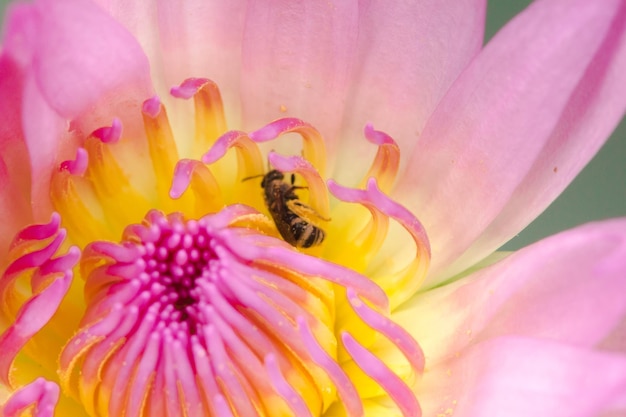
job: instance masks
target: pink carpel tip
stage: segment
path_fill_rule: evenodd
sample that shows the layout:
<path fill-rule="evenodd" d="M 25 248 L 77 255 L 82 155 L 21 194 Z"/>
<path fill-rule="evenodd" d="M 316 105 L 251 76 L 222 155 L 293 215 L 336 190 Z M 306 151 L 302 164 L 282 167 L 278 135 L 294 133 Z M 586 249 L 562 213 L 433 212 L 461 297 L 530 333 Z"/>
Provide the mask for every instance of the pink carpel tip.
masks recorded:
<path fill-rule="evenodd" d="M 172 184 L 170 188 L 169 194 L 171 198 L 176 199 L 180 198 L 187 189 L 191 181 L 191 176 L 193 172 L 195 164 L 200 162 L 187 159 L 182 159 L 177 162 L 174 173 L 172 179 Z"/>
<path fill-rule="evenodd" d="M 65 239 L 66 233 L 64 229 L 60 229 L 53 240 L 41 249 L 29 252 L 23 255 L 9 264 L 4 273 L 5 276 L 10 276 L 30 268 L 39 267 L 49 260 L 58 250 Z"/>
<path fill-rule="evenodd" d="M 283 134 L 298 128 L 305 127 L 313 128 L 309 124 L 297 118 L 282 118 L 272 122 L 257 130 L 249 133 L 249 137 L 255 142 L 264 142 L 272 140 Z"/>
<path fill-rule="evenodd" d="M 187 99 L 191 98 L 208 82 L 211 80 L 204 78 L 190 78 L 185 80 L 178 86 L 171 87 L 170 94 L 174 97 L 178 98 Z"/>
<path fill-rule="evenodd" d="M 209 150 L 201 157 L 201 161 L 206 164 L 211 164 L 217 161 L 224 156 L 229 149 L 237 143 L 237 141 L 242 139 L 247 136 L 245 132 L 232 130 L 234 131 L 229 131 L 220 136 Z"/>
<path fill-rule="evenodd" d="M 85 173 L 88 166 L 88 155 L 87 151 L 83 148 L 78 148 L 76 152 L 76 156 L 74 160 L 69 160 L 63 161 L 60 165 L 59 170 L 67 170 L 71 175 L 81 176 Z"/>
<path fill-rule="evenodd" d="M 47 239 L 55 235 L 59 230 L 61 218 L 57 212 L 53 212 L 50 221 L 45 224 L 37 224 L 26 227 L 17 234 L 11 245 L 11 248 L 23 241 L 28 240 L 42 240 Z"/>
<path fill-rule="evenodd" d="M 271 151 L 268 155 L 268 159 L 271 165 L 280 171 L 285 172 L 298 172 L 302 170 L 309 170 L 314 169 L 310 162 L 300 156 L 294 156 L 286 157 Z"/>
<path fill-rule="evenodd" d="M 40 267 L 39 275 L 46 275 L 51 274 L 57 272 L 61 272 L 70 271 L 78 262 L 80 258 L 81 253 L 80 249 L 76 246 L 71 246 L 65 255 L 50 259 L 46 262 Z"/>
<path fill-rule="evenodd" d="M 372 123 L 367 123 L 364 128 L 364 134 L 367 140 L 374 144 L 378 145 L 382 145 L 387 144 L 397 145 L 394 139 L 386 133 L 381 131 L 375 130 Z"/>
<path fill-rule="evenodd" d="M 38 377 L 36 380 L 16 391 L 0 409 L 0 415 L 7 417 L 16 417 L 21 415 L 26 408 L 34 405 L 35 417 L 53 417 L 59 397 L 60 391 L 59 386 L 55 383 Z"/>
<path fill-rule="evenodd" d="M 110 127 L 102 127 L 94 131 L 92 135 L 100 140 L 104 143 L 116 143 L 121 138 L 122 130 L 122 123 L 118 118 L 114 118 Z"/>
<path fill-rule="evenodd" d="M 331 179 L 327 180 L 327 185 L 330 192 L 338 199 L 347 202 L 357 203 L 374 207 L 379 211 L 397 221 L 409 232 L 420 248 L 423 247 L 430 259 L 431 254 L 430 243 L 425 228 L 413 214 L 403 206 L 394 201 L 381 191 L 378 186 L 375 178 L 369 178 L 365 190 L 349 188 L 340 185 Z"/>
<path fill-rule="evenodd" d="M 146 100 L 145 100 L 142 106 L 142 112 L 147 115 L 153 119 L 157 117 L 161 110 L 161 102 L 158 96 L 156 95 Z"/>

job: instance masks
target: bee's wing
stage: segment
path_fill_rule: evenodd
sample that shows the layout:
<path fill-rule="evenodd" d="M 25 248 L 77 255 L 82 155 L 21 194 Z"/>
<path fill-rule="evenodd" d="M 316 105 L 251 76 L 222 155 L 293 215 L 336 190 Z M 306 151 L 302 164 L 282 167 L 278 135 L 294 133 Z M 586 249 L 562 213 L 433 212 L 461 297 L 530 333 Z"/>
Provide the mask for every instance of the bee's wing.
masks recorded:
<path fill-rule="evenodd" d="M 317 225 L 322 221 L 330 221 L 330 218 L 326 218 L 322 216 L 316 211 L 314 209 L 298 200 L 288 200 L 286 203 L 287 208 L 299 217 L 312 224 Z"/>

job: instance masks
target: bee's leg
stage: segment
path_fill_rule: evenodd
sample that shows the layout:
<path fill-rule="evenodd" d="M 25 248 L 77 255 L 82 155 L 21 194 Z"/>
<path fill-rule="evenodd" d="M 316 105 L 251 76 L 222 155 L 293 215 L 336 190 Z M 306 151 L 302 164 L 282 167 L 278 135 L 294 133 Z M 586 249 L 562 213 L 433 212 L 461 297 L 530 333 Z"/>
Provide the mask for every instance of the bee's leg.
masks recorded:
<path fill-rule="evenodd" d="M 290 177 L 290 180 L 291 186 L 288 191 L 288 192 L 299 189 L 308 189 L 308 187 L 304 186 L 295 186 L 295 174 L 292 173 Z"/>
<path fill-rule="evenodd" d="M 308 187 L 304 186 L 292 186 L 288 189 L 287 193 L 291 192 L 295 190 L 302 189 L 308 189 Z"/>

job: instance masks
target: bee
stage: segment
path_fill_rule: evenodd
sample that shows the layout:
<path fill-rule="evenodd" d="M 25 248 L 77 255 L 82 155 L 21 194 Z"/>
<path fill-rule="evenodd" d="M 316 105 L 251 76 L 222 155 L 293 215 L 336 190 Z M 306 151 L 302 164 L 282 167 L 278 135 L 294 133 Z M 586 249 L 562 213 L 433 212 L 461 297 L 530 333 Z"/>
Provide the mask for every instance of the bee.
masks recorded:
<path fill-rule="evenodd" d="M 267 207 L 281 236 L 290 244 L 296 247 L 307 248 L 321 244 L 325 237 L 325 232 L 310 221 L 313 216 L 325 221 L 329 220 L 322 217 L 313 209 L 300 201 L 294 190 L 305 188 L 294 185 L 295 177 L 292 173 L 290 184 L 284 180 L 284 173 L 274 169 L 264 175 L 261 184 L 264 191 L 264 199 Z"/>

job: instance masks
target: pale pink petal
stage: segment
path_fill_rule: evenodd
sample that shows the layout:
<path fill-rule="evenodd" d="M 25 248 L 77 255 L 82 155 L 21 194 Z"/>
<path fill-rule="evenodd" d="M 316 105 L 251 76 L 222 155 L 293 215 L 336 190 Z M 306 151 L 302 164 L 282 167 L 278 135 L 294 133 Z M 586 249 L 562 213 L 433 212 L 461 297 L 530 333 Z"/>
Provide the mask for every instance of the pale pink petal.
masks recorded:
<path fill-rule="evenodd" d="M 241 60 L 241 50 L 245 12 L 247 4 L 242 0 L 223 2 L 190 1 L 180 2 L 161 0 L 159 4 L 158 22 L 163 61 L 164 78 L 169 87 L 180 84 L 183 80 L 192 77 L 206 77 L 217 83 L 227 106 L 230 122 L 240 122 L 232 117 L 240 114 L 238 109 Z M 232 107 L 238 108 L 235 112 L 229 112 Z"/>
<path fill-rule="evenodd" d="M 113 19 L 130 32 L 146 55 L 150 64 L 152 78 L 158 78 L 162 73 L 164 69 L 159 66 L 163 65 L 164 60 L 161 54 L 161 46 L 159 41 L 159 37 L 157 17 L 158 13 L 157 2 L 147 2 L 116 0 L 93 0 L 101 9 L 109 14 Z M 158 93 L 164 95 L 171 86 L 163 87 Z"/>
<path fill-rule="evenodd" d="M 512 335 L 540 338 L 587 348 L 601 346 L 626 353 L 623 331 L 621 345 L 614 340 L 626 317 L 626 218 L 596 223 L 592 223 L 551 237 L 526 248 L 493 265 L 455 282 L 417 295 L 403 310 L 393 314 L 395 321 L 406 326 L 423 348 L 427 367 L 443 362 L 459 354 L 466 346 L 496 337 Z"/>
<path fill-rule="evenodd" d="M 441 0 L 395 1 L 376 0 L 369 2 L 361 2 L 359 6 L 359 27 L 358 50 L 349 92 L 337 161 L 354 161 L 357 157 L 371 162 L 376 149 L 363 142 L 362 131 L 367 122 L 372 122 L 376 128 L 390 134 L 400 145 L 403 155 L 402 163 L 405 165 L 427 119 L 452 83 L 482 47 L 486 4 L 486 0 Z M 354 169 L 353 165 L 337 162 L 334 177 L 345 184 L 355 184 L 364 173 Z M 324 104 L 310 103 L 318 106 Z"/>
<path fill-rule="evenodd" d="M 495 416 L 518 417 L 542 416 L 559 417 L 578 417 L 623 416 L 626 411 L 626 356 L 607 352 L 594 351 L 543 340 L 524 338 L 506 337 L 492 340 L 474 346 L 448 362 L 435 367 L 425 374 L 417 390 L 425 415 L 451 415 L 457 417 Z"/>
<path fill-rule="evenodd" d="M 414 211 L 426 227 L 433 246 L 432 282 L 461 270 L 487 254 L 544 208 L 594 153 L 620 118 L 626 106 L 626 84 L 618 80 L 619 75 L 626 72 L 624 29 L 626 3 L 620 0 L 545 0 L 535 2 L 502 30 L 460 77 L 428 122 L 395 194 Z M 495 219 L 485 243 L 460 263 L 442 271 L 471 246 Z M 496 216 L 507 207 L 502 219 Z M 558 176 L 553 173 L 554 163 L 558 168 Z M 547 177 L 552 177 L 557 184 L 551 184 Z M 518 196 L 508 207 L 514 193 Z"/>
<path fill-rule="evenodd" d="M 230 123 L 238 123 L 240 110 L 238 109 L 241 59 L 241 47 L 245 14 L 247 2 L 242 0 L 232 1 L 216 1 L 188 0 L 181 2 L 165 0 L 152 2 L 131 2 L 124 0 L 99 0 L 98 3 L 129 30 L 138 39 L 150 61 L 154 83 L 158 93 L 165 101 L 171 87 L 179 84 L 187 78 L 200 77 L 208 78 L 217 83 L 227 104 L 226 110 Z M 168 108 L 179 102 L 168 103 Z"/>
<path fill-rule="evenodd" d="M 319 0 L 304 2 L 296 2 L 285 0 L 277 0 L 272 2 L 252 1 L 247 12 L 242 52 L 241 97 L 245 130 L 255 130 L 273 120 L 282 117 L 297 117 L 315 126 L 329 141 L 329 148 L 331 155 L 334 149 L 333 140 L 337 139 L 341 122 L 344 115 L 344 107 L 356 50 L 358 25 L 358 6 L 356 1 L 335 1 Z"/>

